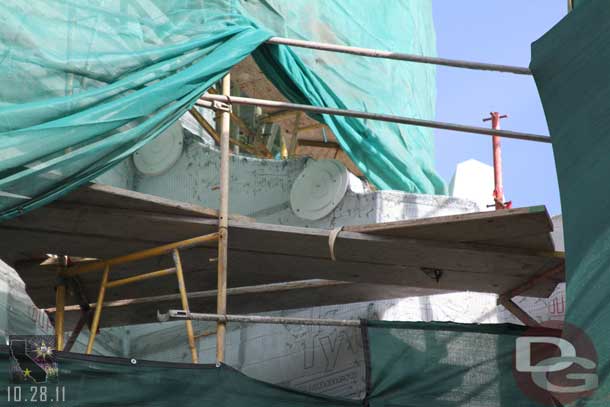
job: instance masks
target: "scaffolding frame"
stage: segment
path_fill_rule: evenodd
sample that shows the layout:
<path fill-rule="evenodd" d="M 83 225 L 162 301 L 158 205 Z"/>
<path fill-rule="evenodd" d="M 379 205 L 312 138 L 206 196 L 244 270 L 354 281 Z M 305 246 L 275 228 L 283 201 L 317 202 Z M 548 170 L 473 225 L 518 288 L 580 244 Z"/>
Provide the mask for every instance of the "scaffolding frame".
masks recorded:
<path fill-rule="evenodd" d="M 411 125 L 537 142 L 550 143 L 550 136 L 504 130 L 497 130 L 480 127 L 351 110 L 320 107 L 253 98 L 230 97 L 231 76 L 229 72 L 222 79 L 221 94 L 207 93 L 200 98 L 196 105 L 216 110 L 219 127 L 215 130 L 194 108 L 191 113 L 197 121 L 220 145 L 220 200 L 218 216 L 218 232 L 110 259 L 65 269 L 60 272 L 56 292 L 56 335 L 58 351 L 63 349 L 64 317 L 66 290 L 65 278 L 92 271 L 104 269 L 101 281 L 86 354 L 92 351 L 101 316 L 106 289 L 175 273 L 177 275 L 183 310 L 170 310 L 169 317 L 185 319 L 189 345 L 193 362 L 197 363 L 198 358 L 191 320 L 196 319 L 217 322 L 216 341 L 216 361 L 221 364 L 225 358 L 225 338 L 227 322 L 238 322 L 360 326 L 360 320 L 331 320 L 227 315 L 228 216 L 229 200 L 229 168 L 230 144 L 240 145 L 230 138 L 230 123 L 235 116 L 231 111 L 231 104 L 243 104 L 255 106 L 290 109 L 268 116 L 306 112 L 355 117 Z M 190 313 L 179 250 L 213 240 L 218 240 L 217 297 L 217 314 Z M 493 71 L 525 75 L 532 75 L 528 68 L 414 55 L 364 48 L 353 47 L 276 37 L 272 37 L 266 42 L 270 44 L 301 47 L 326 51 L 346 53 L 363 56 L 487 71 Z M 111 266 L 168 253 L 173 253 L 175 267 L 151 272 L 118 280 L 109 281 Z M 537 325 L 536 321 L 511 300 L 524 287 L 535 283 L 541 278 L 547 278 L 558 271 L 553 269 L 500 296 L 497 302 L 503 305 L 526 325 Z M 293 133 L 294 139 L 299 130 L 297 119 Z M 292 143 L 286 149 L 293 149 Z"/>

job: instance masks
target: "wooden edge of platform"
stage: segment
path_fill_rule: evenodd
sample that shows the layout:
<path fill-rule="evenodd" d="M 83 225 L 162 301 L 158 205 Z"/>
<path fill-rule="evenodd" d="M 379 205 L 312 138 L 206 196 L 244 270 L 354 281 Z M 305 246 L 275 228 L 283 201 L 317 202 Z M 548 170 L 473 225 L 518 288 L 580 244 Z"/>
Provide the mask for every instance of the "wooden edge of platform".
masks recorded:
<path fill-rule="evenodd" d="M 218 210 L 186 202 L 178 201 L 158 196 L 125 189 L 105 184 L 100 184 L 92 183 L 74 192 L 73 194 L 84 193 L 83 189 L 88 189 L 93 191 L 111 195 L 116 198 L 117 206 L 104 206 L 105 208 L 114 209 L 120 209 L 124 207 L 120 206 L 121 199 L 128 199 L 156 205 L 167 208 L 167 211 L 158 212 L 154 210 L 150 211 L 164 214 L 183 215 L 194 215 L 214 219 L 218 218 Z M 251 223 L 256 222 L 254 218 L 238 214 L 229 214 L 229 219 L 232 220 L 245 223 Z M 76 203 L 82 202 L 77 199 L 71 199 L 71 193 L 55 202 Z M 176 210 L 182 213 L 172 213 L 171 210 Z"/>
<path fill-rule="evenodd" d="M 362 225 L 345 226 L 343 230 L 352 232 L 376 234 L 382 234 L 386 231 L 392 231 L 398 229 L 411 227 L 437 225 L 449 223 L 471 222 L 478 220 L 488 220 L 490 221 L 501 218 L 537 213 L 546 215 L 545 219 L 549 232 L 553 231 L 553 224 L 549 214 L 544 205 L 530 207 L 507 209 L 500 211 L 488 211 L 451 215 L 423 218 L 396 221 Z"/>

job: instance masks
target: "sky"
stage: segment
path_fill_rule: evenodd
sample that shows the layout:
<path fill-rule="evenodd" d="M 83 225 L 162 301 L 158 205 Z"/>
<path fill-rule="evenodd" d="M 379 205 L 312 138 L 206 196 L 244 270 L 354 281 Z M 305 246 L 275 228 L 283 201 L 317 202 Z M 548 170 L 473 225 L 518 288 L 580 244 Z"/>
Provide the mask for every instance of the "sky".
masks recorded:
<path fill-rule="evenodd" d="M 487 0 L 433 0 L 433 12 L 436 30 L 438 56 L 442 57 L 528 67 L 530 60 L 530 44 L 541 36 L 566 15 L 567 0 L 513 0 L 509 1 Z M 497 111 L 510 117 L 501 121 L 502 129 L 520 131 L 544 135 L 549 133 L 541 103 L 532 77 L 505 73 L 478 71 L 438 66 L 437 71 L 437 120 L 477 126 L 490 126 L 490 122 L 482 122 L 482 117 L 488 117 L 491 111 Z M 512 200 L 514 208 L 545 204 L 551 216 L 561 213 L 560 200 L 552 148 L 550 144 L 506 139 L 502 139 L 503 179 L 506 200 Z M 492 166 L 492 143 L 490 137 L 435 129 L 436 150 L 435 155 L 437 172 L 449 183 L 458 163 L 473 158 Z"/>

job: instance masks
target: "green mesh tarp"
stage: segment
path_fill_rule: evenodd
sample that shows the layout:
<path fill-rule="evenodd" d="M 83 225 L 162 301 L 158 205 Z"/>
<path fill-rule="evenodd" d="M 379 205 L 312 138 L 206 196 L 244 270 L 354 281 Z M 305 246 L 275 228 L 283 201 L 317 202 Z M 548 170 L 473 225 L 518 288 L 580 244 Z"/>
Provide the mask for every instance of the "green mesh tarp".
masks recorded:
<path fill-rule="evenodd" d="M 359 109 L 429 118 L 434 114 L 434 68 L 425 65 L 299 50 L 264 45 L 257 49 L 272 34 L 433 55 L 435 51 L 430 1 L 372 1 L 216 0 L 35 1 L 6 0 L 0 5 L 0 217 L 9 218 L 48 202 L 100 175 L 155 137 L 191 107 L 198 97 L 237 63 L 256 50 L 255 59 L 268 76 L 291 101 L 322 106 Z M 432 168 L 432 142 L 429 130 L 343 118 L 320 117 L 331 127 L 339 142 L 365 175 L 379 188 L 426 193 L 443 193 L 444 185 Z"/>
<path fill-rule="evenodd" d="M 610 173 L 610 8 L 607 0 L 580 1 L 578 6 L 557 25 L 533 44 L 531 68 L 540 94 L 551 135 L 561 196 L 566 251 L 567 293 L 566 320 L 584 330 L 594 343 L 598 356 L 599 389 L 588 405 L 610 405 L 610 302 L 608 296 L 610 285 L 610 195 L 607 178 Z"/>
<path fill-rule="evenodd" d="M 488 325 L 473 325 L 446 323 L 403 323 L 376 321 L 369 321 L 368 338 L 370 353 L 370 381 L 369 400 L 370 406 L 421 406 L 452 407 L 461 406 L 478 407 L 509 406 L 514 407 L 539 405 L 527 396 L 518 386 L 513 374 L 513 361 L 516 337 L 524 334 L 524 327 L 506 324 Z"/>
<path fill-rule="evenodd" d="M 43 204 L 96 177 L 122 160 L 157 135 L 182 115 L 202 93 L 269 36 L 268 32 L 255 28 L 244 18 L 230 13 L 223 1 L 196 2 L 148 1 L 117 2 L 17 1 L 0 2 L 1 29 L 0 34 L 0 103 L 0 192 L 0 209 L 3 217 L 10 217 Z"/>
<path fill-rule="evenodd" d="M 13 384 L 9 379 L 10 350 L 4 345 L 0 349 L 0 405 L 114 406 L 120 407 L 131 406 L 231 406 L 267 407 L 272 406 L 358 406 L 359 402 L 308 394 L 254 380 L 225 365 L 201 365 L 138 361 L 129 359 L 61 353 L 57 357 L 57 378 L 48 377 L 46 383 L 35 383 L 31 380 Z M 21 388 L 15 392 L 15 387 Z"/>
<path fill-rule="evenodd" d="M 55 394 L 57 385 L 65 390 L 65 402 L 60 405 L 77 406 L 199 406 L 203 405 L 224 406 L 378 406 L 492 407 L 497 406 L 533 407 L 554 404 L 551 399 L 541 404 L 525 392 L 513 372 L 516 339 L 526 333 L 526 327 L 507 324 L 489 325 L 442 323 L 363 321 L 362 332 L 365 366 L 367 374 L 366 396 L 359 400 L 349 400 L 306 393 L 252 379 L 227 366 L 182 364 L 62 353 L 57 354 L 58 375 L 47 375 L 48 383 L 33 383 L 30 378 L 16 383 L 8 378 L 11 362 L 14 370 L 20 372 L 33 361 L 24 357 L 33 353 L 18 352 L 17 340 L 11 339 L 11 347 L 0 346 L 0 381 L 0 400 L 11 400 L 15 393 L 14 386 L 21 387 L 22 399 L 32 394 L 31 386 L 46 386 L 48 394 Z M 557 331 L 542 329 L 537 332 L 537 336 L 557 336 Z"/>
<path fill-rule="evenodd" d="M 434 118 L 436 97 L 435 66 L 305 49 L 296 47 L 265 46 L 258 49 L 253 56 L 258 65 L 279 90 L 293 102 L 423 118 Z M 243 1 L 238 3 L 242 12 L 279 36 L 328 43 L 371 48 L 423 55 L 436 55 L 436 40 L 432 17 L 432 5 L 430 0 L 407 1 L 403 0 L 384 1 L 380 0 L 268 0 L 264 2 Z M 445 193 L 444 183 L 434 170 L 432 130 L 377 121 L 325 115 L 315 118 L 328 124 L 336 135 L 341 146 L 368 179 L 380 189 L 392 189 L 425 193 Z"/>

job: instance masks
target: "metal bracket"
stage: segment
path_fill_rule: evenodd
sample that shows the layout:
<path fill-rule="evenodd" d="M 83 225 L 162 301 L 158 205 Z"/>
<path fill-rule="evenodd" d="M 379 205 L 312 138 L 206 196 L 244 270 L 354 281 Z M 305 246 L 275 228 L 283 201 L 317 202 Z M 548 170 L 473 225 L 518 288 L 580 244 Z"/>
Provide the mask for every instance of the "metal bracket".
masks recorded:
<path fill-rule="evenodd" d="M 212 103 L 212 107 L 213 109 L 225 112 L 227 112 L 231 113 L 232 111 L 232 106 L 229 104 L 223 102 L 217 101 L 213 101 Z"/>
<path fill-rule="evenodd" d="M 422 267 L 421 269 L 429 278 L 433 279 L 438 283 L 439 283 L 441 278 L 443 275 L 443 271 L 440 269 L 434 268 Z"/>
<path fill-rule="evenodd" d="M 232 113 L 232 105 L 219 101 L 213 100 L 215 101 L 198 100 L 197 105 L 199 107 L 210 109 L 217 111 L 226 112 Z"/>

